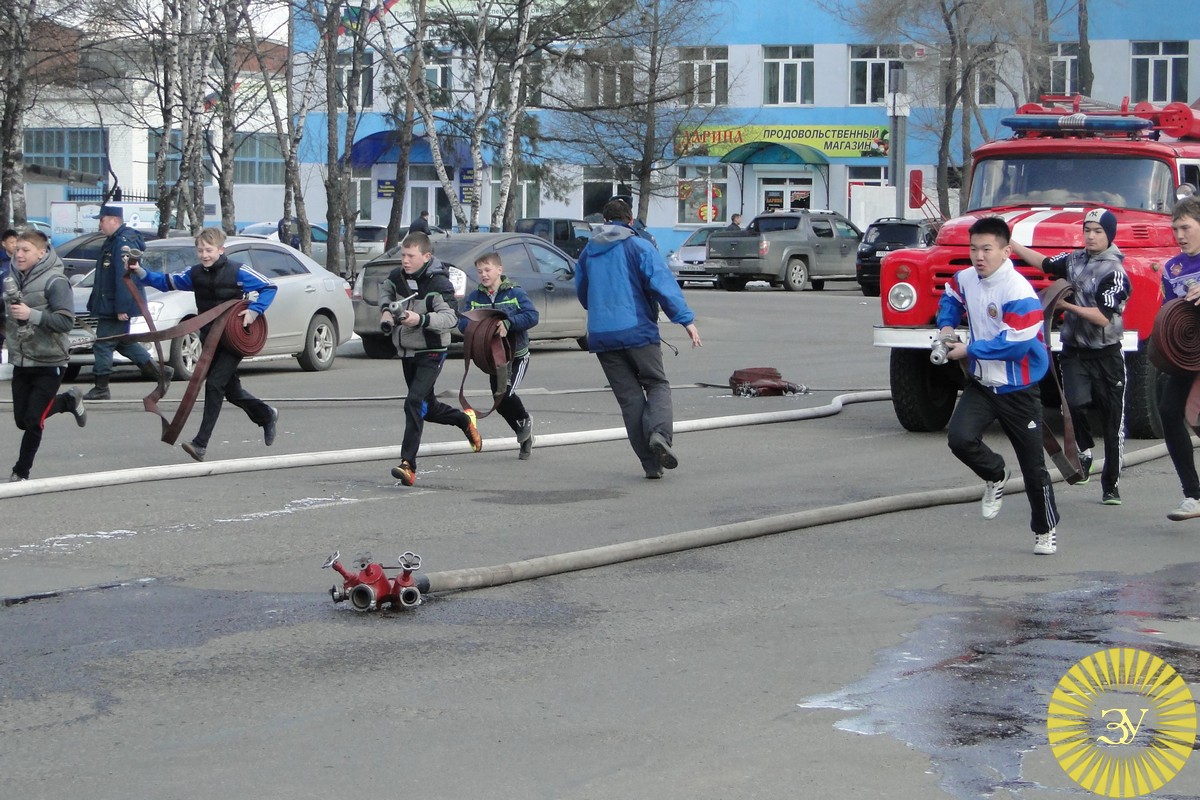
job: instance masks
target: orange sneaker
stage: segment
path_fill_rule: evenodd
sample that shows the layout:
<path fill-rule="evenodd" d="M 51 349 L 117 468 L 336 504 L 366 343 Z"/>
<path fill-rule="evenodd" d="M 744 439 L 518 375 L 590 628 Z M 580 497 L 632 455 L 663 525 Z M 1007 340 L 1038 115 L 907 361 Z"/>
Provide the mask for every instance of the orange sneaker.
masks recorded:
<path fill-rule="evenodd" d="M 472 409 L 466 409 L 464 412 L 468 418 L 468 426 L 463 430 L 472 447 L 473 452 L 480 452 L 484 444 L 476 426 L 476 412 Z"/>
<path fill-rule="evenodd" d="M 398 466 L 392 468 L 391 475 L 395 478 L 400 480 L 403 485 L 408 486 L 414 485 L 415 481 L 415 467 L 406 460 L 402 460 Z"/>

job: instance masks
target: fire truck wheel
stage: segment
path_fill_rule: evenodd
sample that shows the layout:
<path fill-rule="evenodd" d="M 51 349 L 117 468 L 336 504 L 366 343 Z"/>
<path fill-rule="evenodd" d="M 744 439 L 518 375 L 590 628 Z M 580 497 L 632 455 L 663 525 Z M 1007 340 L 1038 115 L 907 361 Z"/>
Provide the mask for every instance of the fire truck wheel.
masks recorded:
<path fill-rule="evenodd" d="M 959 388 L 953 384 L 951 366 L 935 366 L 930 362 L 928 351 L 919 349 L 892 349 L 890 361 L 890 382 L 893 406 L 898 420 L 905 429 L 914 432 L 935 432 L 944 429 L 952 416 Z"/>
<path fill-rule="evenodd" d="M 1159 391 L 1163 376 L 1150 362 L 1146 350 L 1148 342 L 1143 341 L 1137 352 L 1126 352 L 1126 373 L 1127 377 L 1125 407 L 1126 433 L 1129 438 L 1146 439 L 1162 438 L 1162 428 L 1158 408 Z"/>

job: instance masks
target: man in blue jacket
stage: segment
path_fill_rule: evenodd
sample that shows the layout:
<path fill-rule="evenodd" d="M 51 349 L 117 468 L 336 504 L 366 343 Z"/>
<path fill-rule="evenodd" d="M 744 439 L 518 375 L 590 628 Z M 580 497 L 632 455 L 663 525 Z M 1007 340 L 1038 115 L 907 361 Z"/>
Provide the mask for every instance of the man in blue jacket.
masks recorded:
<path fill-rule="evenodd" d="M 679 464 L 673 450 L 673 415 L 669 383 L 663 365 L 658 319 L 660 305 L 671 321 L 684 326 L 694 348 L 703 345 L 691 311 L 676 280 L 658 251 L 634 230 L 632 209 L 624 200 L 613 199 L 602 209 L 606 222 L 596 230 L 578 260 L 575 280 L 578 299 L 588 312 L 588 346 L 597 357 L 620 406 L 629 441 L 648 479 L 662 478 L 663 469 L 673 469 Z"/>
<path fill-rule="evenodd" d="M 107 400 L 111 398 L 109 386 L 114 351 L 119 352 L 137 366 L 143 376 L 158 381 L 159 371 L 145 347 L 135 342 L 122 342 L 109 338 L 129 333 L 131 318 L 142 316 L 137 301 L 123 281 L 125 272 L 122 254 L 125 249 L 145 250 L 145 241 L 139 232 L 124 225 L 122 207 L 106 205 L 100 208 L 99 228 L 106 236 L 96 265 L 92 291 L 87 304 L 88 312 L 98 318 L 95 333 L 98 339 L 93 346 L 94 363 L 92 368 L 94 385 L 84 396 L 84 400 Z M 144 301 L 144 290 L 138 285 L 138 291 Z M 168 381 L 172 373 L 167 372 Z"/>

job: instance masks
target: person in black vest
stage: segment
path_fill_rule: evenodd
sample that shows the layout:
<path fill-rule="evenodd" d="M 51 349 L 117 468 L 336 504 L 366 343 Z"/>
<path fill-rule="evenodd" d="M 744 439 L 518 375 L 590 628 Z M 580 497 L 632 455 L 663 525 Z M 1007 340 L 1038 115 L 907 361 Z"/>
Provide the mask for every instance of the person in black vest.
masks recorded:
<path fill-rule="evenodd" d="M 171 274 L 149 272 L 136 264 L 128 265 L 141 281 L 163 291 L 194 291 L 198 313 L 203 313 L 231 299 L 240 299 L 255 291 L 258 296 L 241 315 L 243 326 L 247 327 L 271 305 L 278 288 L 252 268 L 229 261 L 224 254 L 226 235 L 222 229 L 213 227 L 202 230 L 195 239 L 199 263 L 184 271 Z M 275 440 L 278 411 L 244 390 L 235 371 L 243 357 L 219 342 L 206 378 L 204 410 L 201 425 L 195 437 L 181 446 L 195 461 L 204 461 L 207 448 L 224 400 L 228 400 L 245 411 L 252 422 L 263 428 L 264 445 L 271 446 Z M 200 330 L 202 343 L 207 336 L 209 325 Z"/>
<path fill-rule="evenodd" d="M 131 318 L 142 315 L 137 300 L 130 292 L 123 279 L 122 254 L 125 249 L 145 250 L 145 241 L 140 233 L 124 224 L 122 207 L 106 205 L 100 211 L 99 228 L 106 236 L 96 263 L 92 290 L 87 305 L 88 312 L 99 318 L 95 332 L 99 340 L 93 346 L 94 363 L 92 368 L 94 385 L 84 396 L 84 400 L 107 400 L 111 398 L 109 386 L 114 350 L 129 359 L 139 370 L 144 377 L 157 381 L 159 377 L 159 368 L 144 346 L 135 342 L 122 342 L 109 338 L 129 333 Z M 169 366 L 163 370 L 168 380 L 173 376 Z"/>

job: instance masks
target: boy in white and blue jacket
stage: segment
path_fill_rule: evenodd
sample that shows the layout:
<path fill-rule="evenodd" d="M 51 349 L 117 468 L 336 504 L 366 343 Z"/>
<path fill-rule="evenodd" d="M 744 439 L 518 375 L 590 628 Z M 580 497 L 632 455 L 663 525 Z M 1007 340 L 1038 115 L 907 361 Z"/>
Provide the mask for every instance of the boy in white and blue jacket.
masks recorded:
<path fill-rule="evenodd" d="M 1003 458 L 982 442 L 985 429 L 997 420 L 1014 448 L 1023 475 L 1031 511 L 1031 528 L 1035 535 L 1034 554 L 1056 553 L 1056 526 L 1059 520 L 1052 485 L 1043 454 L 1042 407 L 1038 383 L 1048 370 L 1050 360 L 1042 334 L 1043 314 L 1041 304 L 1030 282 L 1017 272 L 1011 261 L 1010 228 L 1000 217 L 982 217 L 969 230 L 972 267 L 959 271 L 947 286 L 940 303 L 937 321 L 941 337 L 953 336 L 965 316 L 968 324 L 969 342 L 956 342 L 947 350 L 949 360 L 966 360 L 969 378 L 949 423 L 948 445 L 954 454 L 985 481 L 981 515 L 988 520 L 998 515 L 1005 485 L 1010 475 Z"/>

